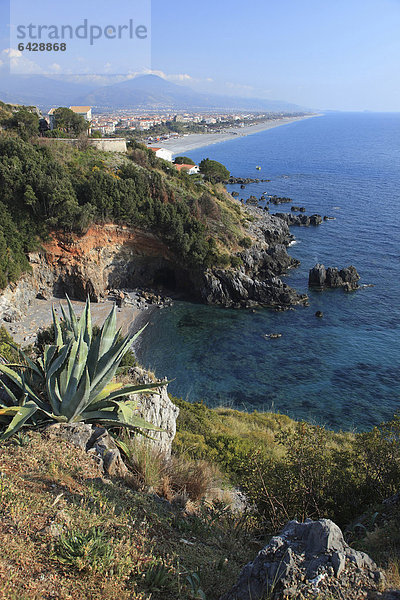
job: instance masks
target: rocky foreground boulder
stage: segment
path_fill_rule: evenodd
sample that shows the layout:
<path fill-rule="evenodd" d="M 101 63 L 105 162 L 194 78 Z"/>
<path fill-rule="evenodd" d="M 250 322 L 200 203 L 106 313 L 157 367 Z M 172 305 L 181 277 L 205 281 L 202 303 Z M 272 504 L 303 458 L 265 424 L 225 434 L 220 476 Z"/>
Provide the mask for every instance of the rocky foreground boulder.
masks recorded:
<path fill-rule="evenodd" d="M 345 291 L 353 291 L 359 289 L 358 280 L 359 282 L 360 277 L 355 267 L 351 266 L 344 268 L 340 270 L 335 267 L 330 267 L 326 268 L 323 264 L 317 263 L 309 272 L 309 287 L 326 288 L 338 288 L 342 287 Z"/>
<path fill-rule="evenodd" d="M 45 430 L 49 437 L 66 441 L 95 456 L 105 475 L 123 477 L 127 474 L 128 470 L 123 461 L 119 450 L 113 438 L 104 427 L 89 424 L 81 423 L 53 424 Z M 179 414 L 179 408 L 173 404 L 169 398 L 166 385 L 161 385 L 151 393 L 127 396 L 127 400 L 137 401 L 137 415 L 161 429 L 161 431 L 153 431 L 146 442 L 167 457 L 171 455 L 172 443 L 176 433 L 176 421 Z M 134 367 L 128 372 L 133 383 L 144 384 L 153 383 L 154 381 L 147 371 L 139 367 Z"/>
<path fill-rule="evenodd" d="M 308 598 L 357 600 L 370 597 L 371 593 L 377 592 L 384 585 L 384 576 L 370 557 L 349 547 L 337 525 L 328 519 L 313 521 L 308 519 L 304 524 L 297 521 L 290 521 L 280 534 L 272 538 L 269 544 L 259 552 L 254 561 L 247 564 L 241 572 L 238 582 L 221 600 L 277 600 L 288 598 L 299 600 Z"/>

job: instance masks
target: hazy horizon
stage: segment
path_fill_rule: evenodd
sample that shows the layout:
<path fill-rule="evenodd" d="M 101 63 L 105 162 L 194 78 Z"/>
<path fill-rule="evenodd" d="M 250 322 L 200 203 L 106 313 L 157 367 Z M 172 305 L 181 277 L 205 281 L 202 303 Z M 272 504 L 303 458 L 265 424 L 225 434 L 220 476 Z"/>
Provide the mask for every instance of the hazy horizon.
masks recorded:
<path fill-rule="evenodd" d="M 400 61 L 400 0 L 339 0 L 334 4 L 306 0 L 300 4 L 292 0 L 284 0 L 278 4 L 256 0 L 247 4 L 245 12 L 239 3 L 222 0 L 218 3 L 204 2 L 192 10 L 180 0 L 175 1 L 173 8 L 160 0 L 151 0 L 152 15 L 149 36 L 152 56 L 144 56 L 142 68 L 131 68 L 133 61 L 128 40 L 119 46 L 112 39 L 90 46 L 73 39 L 65 54 L 22 52 L 10 46 L 10 4 L 3 1 L 0 7 L 0 77 L 8 73 L 11 64 L 13 73 L 59 75 L 72 78 L 79 68 L 79 77 L 93 83 L 105 83 L 109 76 L 122 73 L 132 77 L 138 74 L 153 73 L 167 80 L 199 92 L 260 99 L 280 100 L 316 110 L 395 112 L 400 111 L 400 80 L 398 76 Z M 73 13 L 76 20 L 87 18 L 94 23 L 122 23 L 132 16 L 132 2 L 122 2 L 116 12 L 113 6 L 100 6 L 94 0 L 70 1 L 68 7 L 46 0 L 41 0 L 42 23 L 66 23 Z M 11 0 L 11 7 L 22 10 L 25 0 Z"/>

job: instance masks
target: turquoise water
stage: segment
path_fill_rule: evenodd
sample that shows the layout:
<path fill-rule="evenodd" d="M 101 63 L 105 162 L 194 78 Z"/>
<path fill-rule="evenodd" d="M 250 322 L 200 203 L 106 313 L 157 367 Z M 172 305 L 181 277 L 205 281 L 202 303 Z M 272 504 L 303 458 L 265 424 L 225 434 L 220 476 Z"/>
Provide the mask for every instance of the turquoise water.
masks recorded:
<path fill-rule="evenodd" d="M 206 156 L 224 163 L 235 176 L 269 178 L 272 182 L 249 185 L 245 190 L 231 186 L 245 198 L 253 194 L 261 196 L 263 192 L 291 197 L 296 205 L 306 206 L 308 215 L 316 212 L 337 217 L 316 228 L 291 228 L 298 242 L 288 250 L 302 265 L 285 278 L 287 282 L 301 292 L 310 293 L 310 307 L 279 313 L 260 308 L 257 312 L 229 310 L 181 302 L 154 314 L 137 350 L 140 361 L 160 375 L 175 379 L 170 386 L 171 393 L 193 401 L 202 400 L 210 406 L 226 405 L 245 410 L 274 410 L 337 428 L 364 429 L 391 417 L 400 407 L 400 354 L 399 333 L 400 317 L 399 186 L 400 164 L 400 114 L 329 114 L 194 151 L 188 154 L 197 162 Z M 350 295 L 341 291 L 309 292 L 307 288 L 308 271 L 317 262 L 340 267 L 354 264 L 361 276 L 361 284 L 374 284 Z M 264 333 L 282 333 L 279 340 L 264 340 Z M 322 321 L 314 316 L 317 309 L 325 312 Z M 277 211 L 290 210 L 290 206 L 277 207 Z M 256 165 L 263 166 L 260 174 Z"/>

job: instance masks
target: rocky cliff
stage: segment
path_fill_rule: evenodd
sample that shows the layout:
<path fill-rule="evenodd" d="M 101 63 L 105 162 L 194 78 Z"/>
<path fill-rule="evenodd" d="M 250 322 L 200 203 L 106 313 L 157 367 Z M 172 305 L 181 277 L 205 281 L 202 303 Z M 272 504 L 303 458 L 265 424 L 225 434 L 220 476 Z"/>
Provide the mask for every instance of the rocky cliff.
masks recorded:
<path fill-rule="evenodd" d="M 132 288 L 140 286 L 153 287 L 161 286 L 202 302 L 227 306 L 250 306 L 258 304 L 281 308 L 306 302 L 306 296 L 301 296 L 281 280 L 280 276 L 299 263 L 287 254 L 286 248 L 293 239 L 287 224 L 283 220 L 253 208 L 249 232 L 254 242 L 251 248 L 236 253 L 243 263 L 239 268 L 197 270 L 185 268 L 162 241 L 152 233 L 113 224 L 94 225 L 83 235 L 54 232 L 49 242 L 44 243 L 41 251 L 30 255 L 31 273 L 24 275 L 17 284 L 9 284 L 0 297 L 0 317 L 9 321 L 18 319 L 35 297 L 63 296 L 67 293 L 71 298 L 84 299 L 89 295 L 92 301 L 101 301 L 108 289 L 121 287 Z"/>

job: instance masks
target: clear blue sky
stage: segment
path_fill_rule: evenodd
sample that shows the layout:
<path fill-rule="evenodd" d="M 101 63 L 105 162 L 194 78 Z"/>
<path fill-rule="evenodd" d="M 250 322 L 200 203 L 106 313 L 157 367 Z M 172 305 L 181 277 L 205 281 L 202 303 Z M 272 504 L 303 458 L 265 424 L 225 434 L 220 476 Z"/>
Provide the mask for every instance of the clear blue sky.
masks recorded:
<path fill-rule="evenodd" d="M 152 0 L 151 69 L 173 81 L 203 91 L 287 100 L 306 106 L 324 109 L 393 111 L 400 111 L 400 0 L 248 0 L 204 0 L 200 2 Z M 89 0 L 69 0 L 68 12 L 82 18 L 88 16 L 95 22 L 123 23 L 128 16 L 132 0 L 122 0 L 106 4 Z M 108 72 L 98 66 L 107 64 L 109 73 L 136 72 L 128 48 L 115 53 L 111 44 L 101 43 L 96 50 L 96 65 L 91 72 Z M 0 42 L 2 49 L 9 48 L 8 31 L 4 25 L 9 21 L 6 0 L 0 0 L 2 29 Z M 37 15 L 39 7 L 46 5 L 43 15 L 48 15 L 48 3 L 57 18 L 58 2 L 39 1 L 33 4 Z M 77 65 L 77 56 L 71 52 L 67 66 L 73 72 Z M 52 21 L 43 17 L 44 24 Z M 89 57 L 91 50 L 85 46 Z"/>

